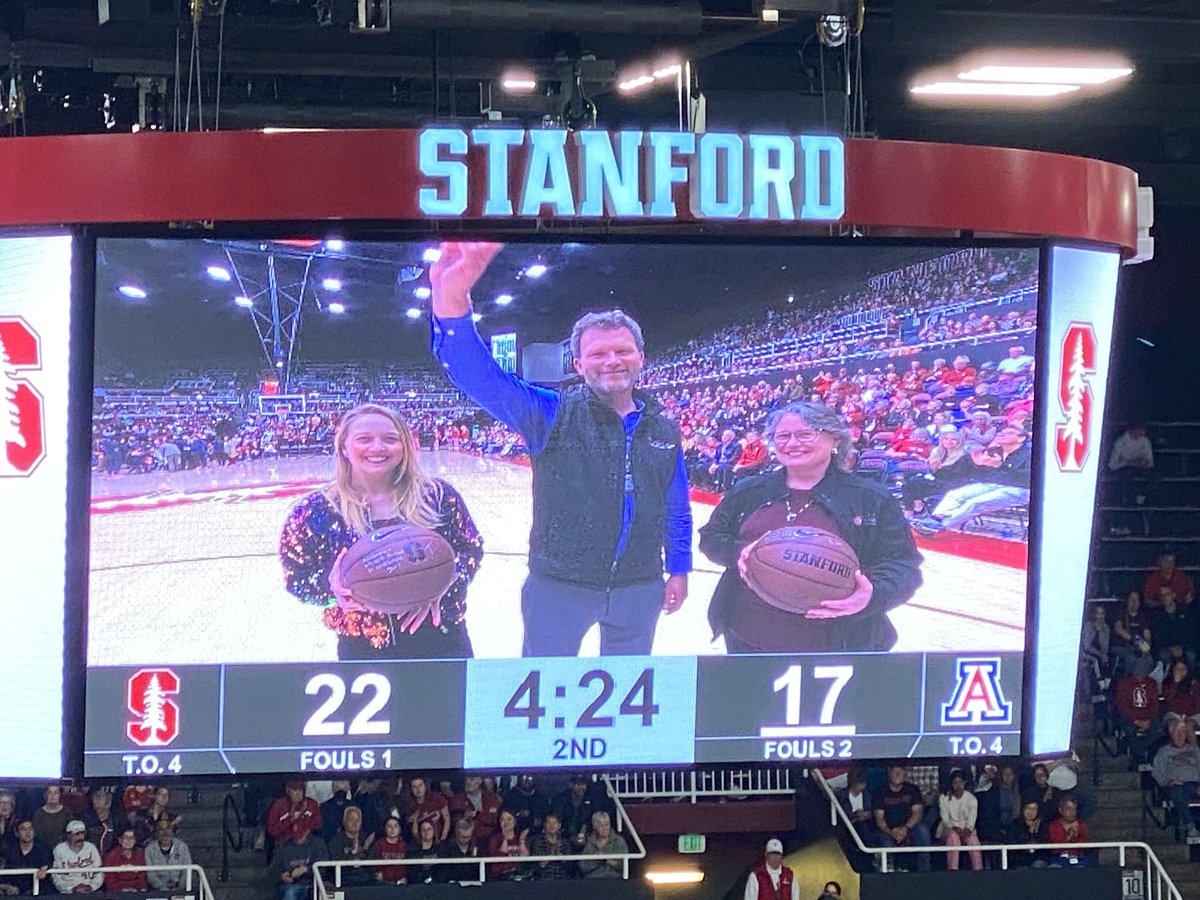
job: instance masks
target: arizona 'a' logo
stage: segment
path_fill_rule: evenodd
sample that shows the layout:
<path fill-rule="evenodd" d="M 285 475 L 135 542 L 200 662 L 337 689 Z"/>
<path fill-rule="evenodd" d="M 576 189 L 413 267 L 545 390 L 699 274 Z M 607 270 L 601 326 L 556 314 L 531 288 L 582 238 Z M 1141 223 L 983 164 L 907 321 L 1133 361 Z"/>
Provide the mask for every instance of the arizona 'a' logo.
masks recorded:
<path fill-rule="evenodd" d="M 1081 472 L 1090 449 L 1093 429 L 1094 401 L 1089 379 L 1096 371 L 1097 340 L 1092 325 L 1073 321 L 1063 339 L 1061 354 L 1062 361 L 1059 376 L 1059 403 L 1066 420 L 1056 426 L 1055 452 L 1060 470 L 1064 472 Z"/>
<path fill-rule="evenodd" d="M 950 701 L 941 705 L 941 725 L 948 726 L 1012 725 L 1013 717 L 1012 702 L 1005 699 L 999 680 L 1001 662 L 998 658 L 972 658 L 956 660 L 957 679 Z"/>
<path fill-rule="evenodd" d="M 22 317 L 0 317 L 0 452 L 0 477 L 28 477 L 45 456 L 44 402 L 41 393 L 23 376 L 26 371 L 41 369 L 41 352 L 39 336 Z"/>
<path fill-rule="evenodd" d="M 129 739 L 139 747 L 159 747 L 168 745 L 178 737 L 180 724 L 180 708 L 170 697 L 178 694 L 180 689 L 179 677 L 170 669 L 141 669 L 128 679 L 126 703 L 128 712 L 133 716 L 126 724 L 126 732 Z"/>

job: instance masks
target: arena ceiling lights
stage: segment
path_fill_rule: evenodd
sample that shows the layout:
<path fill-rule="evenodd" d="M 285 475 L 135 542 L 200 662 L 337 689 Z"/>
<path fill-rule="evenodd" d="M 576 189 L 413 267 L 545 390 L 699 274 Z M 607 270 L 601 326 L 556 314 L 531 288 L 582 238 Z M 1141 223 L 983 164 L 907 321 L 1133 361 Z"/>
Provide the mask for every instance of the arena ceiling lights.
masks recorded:
<path fill-rule="evenodd" d="M 1063 50 L 1035 50 L 1019 49 L 981 51 L 967 55 L 952 65 L 922 72 L 910 83 L 910 94 L 920 100 L 949 102 L 960 101 L 1042 102 L 1092 96 L 1115 88 L 1132 74 L 1133 68 L 1128 59 L 1117 54 Z"/>
<path fill-rule="evenodd" d="M 637 67 L 621 74 L 617 86 L 620 92 L 627 95 L 641 93 L 652 86 L 670 83 L 678 88 L 684 71 L 684 64 L 678 61 L 664 60 L 652 66 Z"/>

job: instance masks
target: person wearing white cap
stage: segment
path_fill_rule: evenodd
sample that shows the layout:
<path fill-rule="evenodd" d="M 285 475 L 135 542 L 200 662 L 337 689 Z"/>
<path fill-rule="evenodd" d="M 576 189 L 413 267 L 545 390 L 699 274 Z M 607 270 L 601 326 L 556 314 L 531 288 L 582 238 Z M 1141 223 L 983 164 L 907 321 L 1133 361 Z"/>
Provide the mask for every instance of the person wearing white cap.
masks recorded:
<path fill-rule="evenodd" d="M 799 900 L 799 887 L 792 870 L 782 864 L 783 848 L 780 840 L 773 838 L 766 843 L 764 862 L 750 873 L 744 893 L 744 900 Z"/>
<path fill-rule="evenodd" d="M 86 825 L 78 819 L 68 822 L 65 829 L 66 839 L 54 848 L 52 868 L 77 870 L 64 873 L 53 873 L 52 877 L 55 887 L 63 894 L 95 892 L 102 887 L 104 878 L 103 872 L 87 871 L 101 865 L 101 856 L 96 846 L 86 840 Z"/>

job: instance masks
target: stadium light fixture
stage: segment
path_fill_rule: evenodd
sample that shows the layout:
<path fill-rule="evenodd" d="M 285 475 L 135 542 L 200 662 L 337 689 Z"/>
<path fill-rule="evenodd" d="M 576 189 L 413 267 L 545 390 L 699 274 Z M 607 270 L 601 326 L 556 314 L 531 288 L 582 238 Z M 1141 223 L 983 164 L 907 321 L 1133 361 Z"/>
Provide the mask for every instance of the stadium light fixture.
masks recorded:
<path fill-rule="evenodd" d="M 328 312 L 334 315 L 343 315 L 346 311 L 345 305 L 339 302 L 332 302 L 327 305 Z"/>
<path fill-rule="evenodd" d="M 340 291 L 342 287 L 342 282 L 339 278 L 329 277 L 322 280 L 322 286 L 326 291 L 335 292 Z"/>
<path fill-rule="evenodd" d="M 422 254 L 422 261 L 426 263 L 435 263 L 441 258 L 441 248 L 431 247 L 425 249 Z"/>
<path fill-rule="evenodd" d="M 130 284 L 123 284 L 118 287 L 118 292 L 128 299 L 137 300 L 144 300 L 147 296 L 147 292 L 140 287 Z"/>
<path fill-rule="evenodd" d="M 542 277 L 548 271 L 548 267 L 542 263 L 538 262 L 525 267 L 524 274 L 526 277 L 536 279 Z"/>
<path fill-rule="evenodd" d="M 412 291 L 415 298 L 422 300 L 430 299 L 432 291 L 430 287 L 426 286 L 419 286 Z"/>
<path fill-rule="evenodd" d="M 1061 66 L 985 65 L 957 73 L 959 79 L 970 81 L 1003 82 L 1045 84 L 1074 84 L 1082 86 L 1099 85 L 1127 77 L 1133 73 L 1132 67 L 1083 67 Z"/>
<path fill-rule="evenodd" d="M 228 269 L 224 267 L 215 265 L 207 266 L 206 271 L 209 277 L 217 281 L 228 282 L 231 280 L 232 276 Z"/>
<path fill-rule="evenodd" d="M 537 89 L 537 80 L 533 73 L 525 69 L 509 69 L 504 72 L 501 78 L 501 86 L 504 91 L 511 94 L 528 94 Z"/>
<path fill-rule="evenodd" d="M 512 303 L 514 299 L 513 295 L 507 293 L 503 293 L 498 295 L 494 298 L 494 302 L 499 306 L 506 306 Z"/>
<path fill-rule="evenodd" d="M 342 252 L 345 248 L 345 244 L 344 240 L 338 239 L 330 239 L 325 242 L 325 249 L 332 252 Z"/>
<path fill-rule="evenodd" d="M 480 313 L 474 312 L 471 317 L 473 322 L 476 323 L 480 322 L 484 316 Z"/>
<path fill-rule="evenodd" d="M 637 93 L 657 83 L 660 84 L 667 81 L 677 81 L 683 70 L 682 62 L 674 61 L 663 61 L 651 67 L 642 67 L 626 73 L 619 78 L 617 87 L 620 92 L 628 94 Z"/>
<path fill-rule="evenodd" d="M 667 885 L 696 884 L 704 881 L 704 873 L 698 870 L 690 869 L 677 870 L 653 869 L 645 873 L 645 879 L 655 885 Z"/>
<path fill-rule="evenodd" d="M 252 299 L 246 296 L 238 296 L 234 298 L 234 304 L 241 308 L 248 309 L 252 308 L 254 304 Z"/>
<path fill-rule="evenodd" d="M 418 319 L 422 316 L 422 311 L 418 308 L 414 307 L 411 307 L 406 310 L 406 316 L 410 319 Z"/>
<path fill-rule="evenodd" d="M 1081 86 L 1070 84 L 1053 84 L 990 82 L 973 82 L 940 80 L 922 84 L 912 85 L 910 93 L 917 96 L 1027 99 L 1039 98 L 1044 99 L 1078 91 Z"/>

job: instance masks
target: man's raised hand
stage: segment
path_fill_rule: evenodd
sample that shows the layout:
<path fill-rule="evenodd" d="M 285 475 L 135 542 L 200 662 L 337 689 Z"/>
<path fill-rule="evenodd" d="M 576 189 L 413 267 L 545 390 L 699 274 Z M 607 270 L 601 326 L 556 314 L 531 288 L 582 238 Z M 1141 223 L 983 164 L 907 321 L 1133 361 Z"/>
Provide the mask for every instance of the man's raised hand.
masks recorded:
<path fill-rule="evenodd" d="M 440 245 L 441 255 L 437 262 L 433 263 L 429 272 L 432 291 L 432 311 L 437 318 L 457 318 L 468 315 L 471 311 L 470 291 L 491 261 L 504 246 L 498 243 L 480 242 L 445 242 Z"/>

